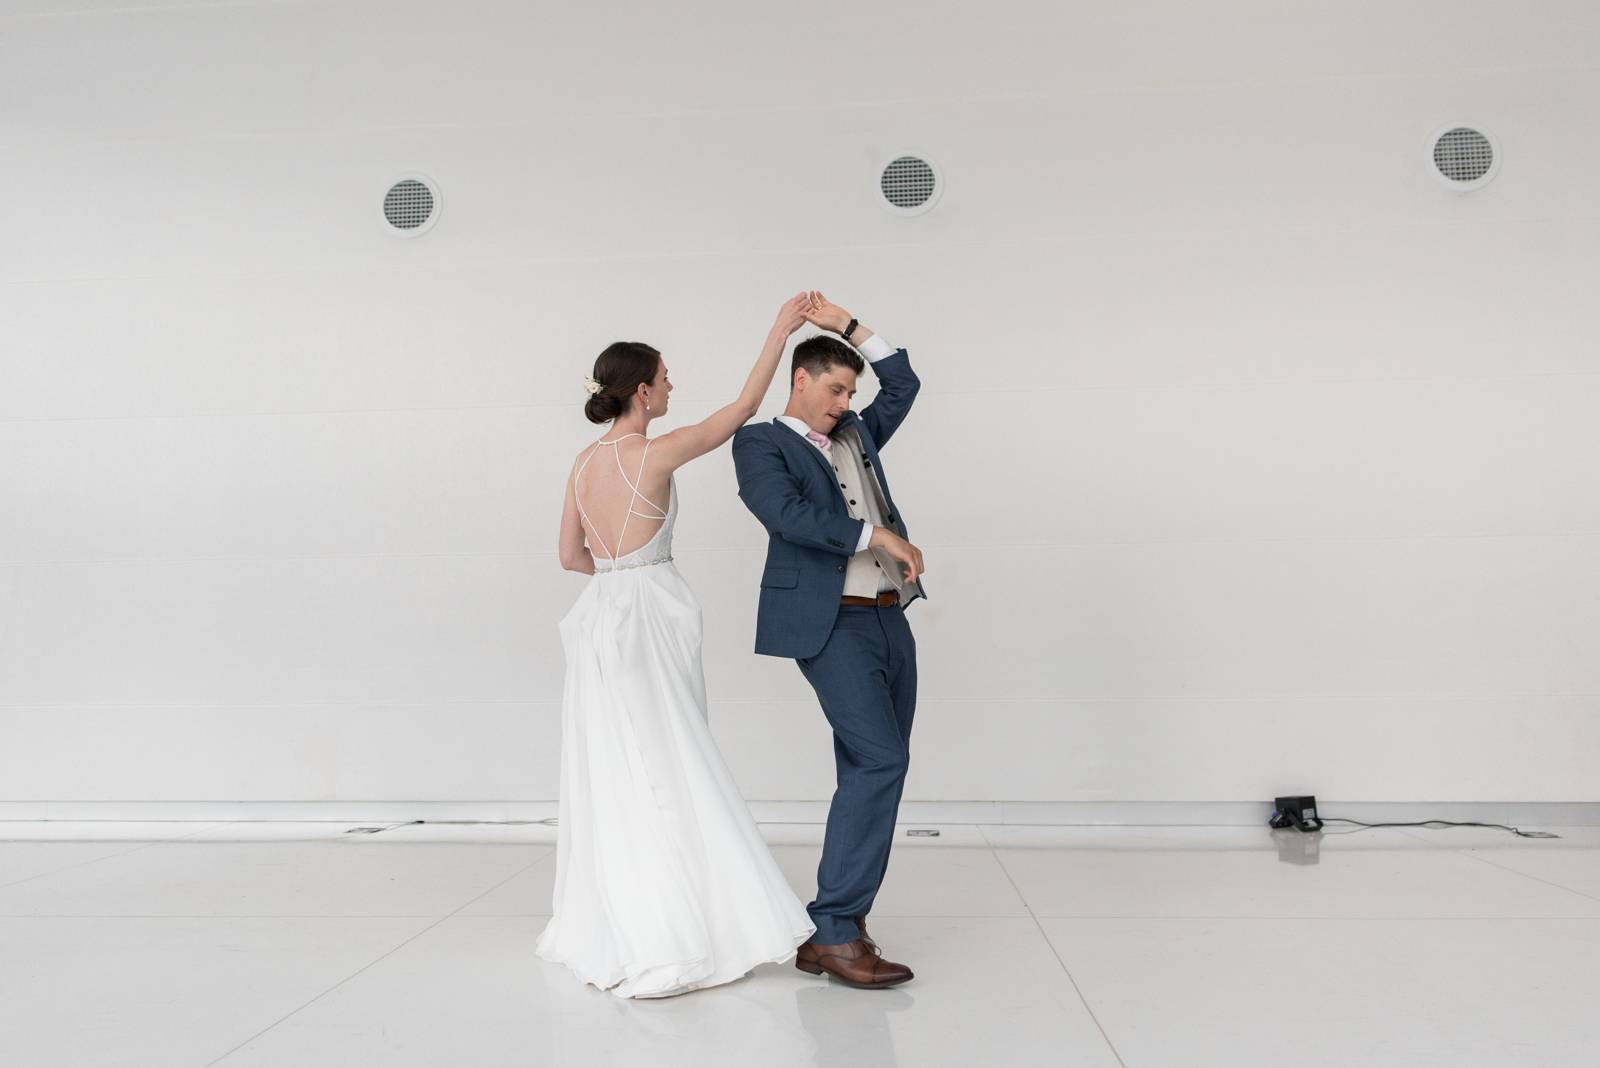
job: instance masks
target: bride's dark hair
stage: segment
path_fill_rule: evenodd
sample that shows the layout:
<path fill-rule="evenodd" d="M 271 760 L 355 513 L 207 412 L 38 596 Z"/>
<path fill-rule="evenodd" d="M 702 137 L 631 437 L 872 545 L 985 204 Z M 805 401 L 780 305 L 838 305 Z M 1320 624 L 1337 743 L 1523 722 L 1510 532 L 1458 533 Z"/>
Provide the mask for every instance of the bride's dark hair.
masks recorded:
<path fill-rule="evenodd" d="M 653 381 L 659 368 L 661 353 L 650 345 L 639 342 L 619 342 L 607 346 L 595 360 L 592 377 L 602 385 L 601 390 L 588 398 L 584 409 L 585 415 L 593 423 L 606 423 L 627 412 L 639 385 Z"/>

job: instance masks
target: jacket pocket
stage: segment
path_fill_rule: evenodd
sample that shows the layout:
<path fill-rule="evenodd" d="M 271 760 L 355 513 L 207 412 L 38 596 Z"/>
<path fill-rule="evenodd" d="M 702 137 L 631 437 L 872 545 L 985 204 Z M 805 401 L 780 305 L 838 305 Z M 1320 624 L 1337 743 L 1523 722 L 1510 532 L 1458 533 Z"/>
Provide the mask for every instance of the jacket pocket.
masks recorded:
<path fill-rule="evenodd" d="M 764 588 L 795 588 L 798 583 L 798 569 L 794 568 L 768 567 L 763 572 L 760 585 Z"/>

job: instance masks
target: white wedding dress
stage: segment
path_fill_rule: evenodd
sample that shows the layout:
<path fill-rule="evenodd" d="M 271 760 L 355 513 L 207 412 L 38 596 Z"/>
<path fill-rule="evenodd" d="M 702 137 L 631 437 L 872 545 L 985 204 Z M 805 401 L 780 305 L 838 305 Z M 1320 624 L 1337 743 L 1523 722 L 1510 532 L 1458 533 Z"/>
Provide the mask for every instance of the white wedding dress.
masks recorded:
<path fill-rule="evenodd" d="M 815 927 L 779 870 L 718 750 L 708 726 L 700 606 L 672 560 L 671 544 L 678 503 L 675 475 L 669 482 L 669 506 L 663 510 L 638 493 L 650 445 L 646 443 L 636 477 L 628 479 L 614 444 L 600 441 L 582 463 L 609 451 L 632 494 L 628 514 L 665 520 L 649 542 L 617 558 L 595 530 L 606 556 L 595 553 L 596 572 L 559 625 L 566 657 L 556 869 L 551 918 L 537 941 L 538 956 L 568 966 L 581 980 L 621 997 L 660 997 L 732 981 L 762 962 L 787 962 Z M 654 514 L 633 511 L 638 500 L 655 509 Z M 613 544 L 622 546 L 628 519 Z"/>

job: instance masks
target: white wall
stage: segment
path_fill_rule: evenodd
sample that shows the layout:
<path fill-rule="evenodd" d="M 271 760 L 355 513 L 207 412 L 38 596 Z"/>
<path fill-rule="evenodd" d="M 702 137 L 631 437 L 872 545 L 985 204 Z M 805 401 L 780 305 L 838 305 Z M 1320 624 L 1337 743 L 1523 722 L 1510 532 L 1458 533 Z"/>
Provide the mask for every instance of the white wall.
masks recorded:
<path fill-rule="evenodd" d="M 0 17 L 0 800 L 517 800 L 555 797 L 561 651 L 555 624 L 586 580 L 556 565 L 561 480 L 588 437 L 580 379 L 609 340 L 643 338 L 668 354 L 679 422 L 732 398 L 782 297 L 817 285 L 910 352 L 925 389 L 886 459 L 914 538 L 927 552 L 930 599 L 911 608 L 923 675 L 907 799 L 1246 801 L 1297 788 L 1354 801 L 1592 801 L 1600 715 L 1600 401 L 1591 307 L 1600 279 L 1593 102 L 1600 91 L 1600 8 L 1586 2 L 905 4 L 563 6 L 508 3 L 9 3 Z M 764 534 L 739 504 L 725 451 L 683 471 L 677 559 L 704 604 L 713 725 L 751 799 L 826 798 L 833 782 L 826 724 L 793 664 L 750 653 Z M 1505 162 L 1488 187 L 1460 196 L 1428 173 L 1430 134 L 1463 119 L 1496 134 Z M 940 163 L 948 188 L 934 212 L 901 219 L 874 204 L 875 166 L 908 146 Z M 438 226 L 416 241 L 386 236 L 375 211 L 387 184 L 410 169 L 433 176 L 444 196 Z"/>

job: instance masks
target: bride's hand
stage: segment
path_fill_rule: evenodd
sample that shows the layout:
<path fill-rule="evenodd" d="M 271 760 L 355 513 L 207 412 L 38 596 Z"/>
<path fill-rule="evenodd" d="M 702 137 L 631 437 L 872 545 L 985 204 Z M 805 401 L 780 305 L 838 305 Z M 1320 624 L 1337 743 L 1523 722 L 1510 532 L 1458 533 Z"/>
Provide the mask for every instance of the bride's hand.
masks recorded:
<path fill-rule="evenodd" d="M 787 338 L 806 322 L 806 312 L 810 307 L 809 294 L 803 291 L 791 298 L 782 305 L 773 326 L 773 332 Z"/>
<path fill-rule="evenodd" d="M 805 318 L 818 327 L 838 333 L 844 331 L 852 317 L 848 311 L 831 302 L 819 291 L 811 291 L 808 295 L 808 305 Z"/>

